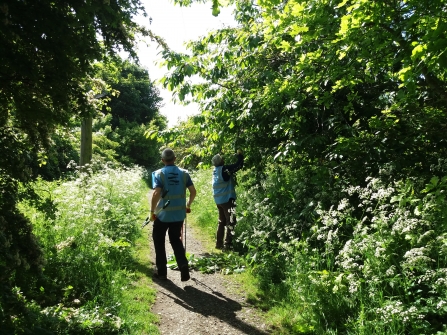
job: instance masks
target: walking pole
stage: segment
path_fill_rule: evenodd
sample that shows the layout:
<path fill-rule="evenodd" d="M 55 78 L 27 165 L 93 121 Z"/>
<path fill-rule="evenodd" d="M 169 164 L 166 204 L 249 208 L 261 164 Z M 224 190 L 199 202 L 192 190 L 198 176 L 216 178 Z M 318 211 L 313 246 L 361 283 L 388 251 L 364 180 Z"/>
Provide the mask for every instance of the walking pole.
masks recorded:
<path fill-rule="evenodd" d="M 184 232 L 185 238 L 184 243 L 185 253 L 186 255 L 186 230 L 187 218 L 187 214 L 186 214 L 184 222 Z"/>
<path fill-rule="evenodd" d="M 183 222 L 182 224 L 180 234 L 180 240 L 183 244 Z"/>

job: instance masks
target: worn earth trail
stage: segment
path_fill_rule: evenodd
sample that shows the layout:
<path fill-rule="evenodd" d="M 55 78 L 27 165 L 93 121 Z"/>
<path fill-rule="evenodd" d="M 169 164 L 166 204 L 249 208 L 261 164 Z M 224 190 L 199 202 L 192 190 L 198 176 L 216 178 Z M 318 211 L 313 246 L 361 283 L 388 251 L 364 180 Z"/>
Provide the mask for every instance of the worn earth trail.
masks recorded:
<path fill-rule="evenodd" d="M 191 279 L 186 282 L 180 282 L 180 271 L 168 269 L 168 280 L 154 279 L 154 287 L 158 291 L 156 301 L 152 309 L 153 313 L 158 315 L 160 320 L 159 328 L 161 334 L 185 335 L 190 334 L 199 335 L 210 334 L 217 335 L 222 334 L 229 335 L 244 334 L 259 335 L 270 334 L 267 324 L 263 320 L 261 312 L 246 302 L 246 298 L 239 285 L 230 278 L 219 273 L 211 274 L 205 274 L 191 270 Z M 186 231 L 186 244 L 187 252 L 197 257 L 207 256 L 192 226 L 188 224 Z M 149 234 L 150 254 L 150 260 L 155 270 L 155 257 L 152 239 L 152 225 L 148 230 Z M 172 253 L 172 249 L 167 238 L 166 240 L 166 250 L 168 255 Z"/>

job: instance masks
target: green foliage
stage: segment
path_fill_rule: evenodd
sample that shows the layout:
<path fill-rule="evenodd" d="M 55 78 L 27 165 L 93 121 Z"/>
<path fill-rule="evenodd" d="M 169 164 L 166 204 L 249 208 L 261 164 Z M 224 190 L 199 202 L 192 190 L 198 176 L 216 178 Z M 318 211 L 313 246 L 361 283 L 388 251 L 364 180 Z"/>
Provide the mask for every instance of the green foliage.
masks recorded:
<path fill-rule="evenodd" d="M 8 1 L 2 5 L 1 16 L 2 26 L 0 37 L 2 48 L 0 60 L 4 67 L 0 75 L 0 110 L 2 111 L 0 127 L 4 127 L 8 119 L 14 118 L 18 125 L 35 139 L 40 135 L 44 138 L 53 125 L 67 122 L 71 115 L 79 113 L 88 113 L 91 108 L 85 93 L 92 62 L 101 59 L 106 52 L 114 53 L 117 48 L 121 47 L 135 55 L 132 49 L 136 32 L 147 33 L 132 21 L 132 17 L 143 10 L 139 1 L 105 1 L 86 4 L 75 1 L 68 1 L 57 6 L 51 1 L 43 0 L 38 2 L 26 1 L 22 2 Z M 73 111 L 73 107 L 79 107 L 78 111 Z"/>
<path fill-rule="evenodd" d="M 158 129 L 156 125 L 156 121 L 153 121 L 147 125 L 121 121 L 119 126 L 114 130 L 114 134 L 111 134 L 113 139 L 119 143 L 116 152 L 121 162 L 127 165 L 136 164 L 146 167 L 154 167 L 160 160 L 159 146 L 157 142 L 146 137 L 146 133 L 148 129 Z"/>
<path fill-rule="evenodd" d="M 213 32 L 201 40 L 189 44 L 192 55 L 180 54 L 168 50 L 164 51 L 167 66 L 171 70 L 163 82 L 180 100 L 193 99 L 201 104 L 205 147 L 236 144 L 246 150 L 248 163 L 262 168 L 274 160 L 296 166 L 315 159 L 324 161 L 340 175 L 349 175 L 355 184 L 362 183 L 367 175 L 377 175 L 383 164 L 392 164 L 398 173 L 428 173 L 430 164 L 445 153 L 445 141 L 439 137 L 438 122 L 445 125 L 444 94 L 437 88 L 445 86 L 443 69 L 437 69 L 431 58 L 438 60 L 444 57 L 442 51 L 427 52 L 432 38 L 442 44 L 445 37 L 427 32 L 427 25 L 439 28 L 440 21 L 431 17 L 433 13 L 442 13 L 442 1 L 423 6 L 417 1 L 402 3 L 379 4 L 360 1 L 338 4 L 328 1 L 313 1 L 304 6 L 298 1 L 279 3 L 275 1 L 264 1 L 257 7 L 248 2 L 237 2 L 235 16 L 240 25 L 236 28 L 228 28 Z M 194 85 L 187 79 L 196 74 L 205 80 Z M 401 75 L 409 65 L 412 72 L 406 78 Z"/>
<path fill-rule="evenodd" d="M 444 188 L 446 142 L 442 135 L 446 122 L 446 97 L 445 42 L 444 1 L 379 2 L 375 1 L 295 1 L 281 2 L 268 0 L 259 2 L 236 1 L 235 17 L 240 25 L 211 32 L 200 40 L 189 43 L 189 55 L 167 50 L 162 53 L 169 71 L 163 83 L 179 100 L 199 102 L 201 109 L 202 156 L 234 146 L 244 148 L 249 173 L 242 175 L 237 210 L 243 214 L 236 228 L 239 243 L 238 250 L 246 253 L 266 297 L 278 311 L 287 309 L 298 312 L 284 314 L 284 332 L 375 334 L 433 334 L 445 331 L 444 286 L 440 285 L 445 268 L 442 237 L 445 233 Z M 192 76 L 198 76 L 203 80 L 190 82 Z M 435 197 L 431 191 L 440 188 Z"/>
<path fill-rule="evenodd" d="M 2 154 L 0 161 L 0 182 L 2 191 L 0 195 L 0 237 L 2 241 L 0 255 L 1 277 L 1 331 L 10 332 L 8 327 L 17 326 L 18 332 L 23 332 L 21 322 L 27 313 L 22 296 L 32 299 L 29 293 L 36 291 L 36 283 L 42 274 L 42 252 L 33 234 L 33 230 L 28 220 L 17 209 L 19 183 L 33 180 L 40 174 L 53 179 L 63 172 L 68 161 L 60 161 L 73 158 L 73 149 L 62 133 L 54 134 L 54 130 L 60 125 L 67 126 L 72 118 L 90 114 L 99 104 L 94 92 L 100 85 L 91 78 L 93 62 L 99 60 L 106 54 L 112 54 L 120 47 L 136 56 L 132 49 L 136 33 L 149 34 L 130 19 L 143 8 L 138 0 L 82 2 L 72 0 L 57 4 L 53 1 L 42 0 L 38 1 L 4 1 L 0 7 L 0 42 L 2 46 L 0 53 L 0 147 Z M 48 161 L 47 169 L 40 169 Z M 20 293 L 14 287 L 20 287 Z M 57 144 L 48 150 L 52 144 Z"/>
<path fill-rule="evenodd" d="M 208 154 L 208 150 L 204 146 L 205 138 L 202 131 L 204 118 L 200 116 L 191 116 L 186 121 L 182 121 L 176 126 L 159 133 L 160 137 L 159 142 L 164 143 L 166 147 L 172 148 L 175 152 L 177 157 L 177 163 L 181 166 L 194 170 L 202 167 L 203 163 L 205 167 L 210 165 L 208 163 L 204 163 L 202 158 Z M 154 132 L 148 137 L 155 139 L 157 134 Z"/>
<path fill-rule="evenodd" d="M 444 303 L 447 292 L 443 283 L 447 265 L 444 253 L 444 238 L 446 234 L 445 191 L 447 178 L 433 177 L 425 186 L 421 179 L 408 179 L 387 184 L 379 179 L 368 178 L 365 186 L 348 186 L 334 194 L 334 188 L 326 190 L 319 184 L 312 186 L 310 170 L 301 169 L 296 171 L 270 171 L 263 182 L 253 185 L 247 177 L 238 201 L 238 206 L 244 209 L 236 229 L 238 240 L 250 263 L 251 271 L 259 276 L 260 287 L 264 292 L 264 299 L 273 299 L 278 302 L 272 306 L 272 312 L 283 313 L 283 309 L 296 311 L 293 315 L 286 313 L 282 322 L 284 327 L 290 331 L 302 327 L 319 333 L 388 334 L 433 334 L 446 328 L 444 320 L 447 312 Z M 328 200 L 339 199 L 328 206 Z M 302 213 L 297 213 L 296 208 L 302 209 Z M 292 318 L 297 323 L 289 323 Z"/>
<path fill-rule="evenodd" d="M 70 161 L 78 162 L 80 150 L 79 151 L 80 134 L 67 127 L 67 128 L 58 127 L 49 137 L 50 147 L 41 151 L 41 153 L 33 154 L 31 158 L 31 165 L 35 174 L 47 180 L 56 180 L 63 177 L 63 176 L 70 171 L 68 166 Z"/>
<path fill-rule="evenodd" d="M 22 213 L 3 210 L 0 219 L 0 223 L 2 226 L 0 237 L 1 244 L 0 251 L 0 279 L 2 284 L 0 288 L 0 325 L 2 329 L 8 333 L 14 326 L 10 323 L 16 323 L 20 327 L 21 322 L 24 322 L 19 319 L 25 317 L 28 313 L 25 302 L 20 295 L 15 293 L 15 286 L 23 287 L 23 293 L 29 296 L 33 295 L 36 288 L 38 278 L 40 277 L 44 261 L 41 249 L 33 233 L 32 227 Z"/>
<path fill-rule="evenodd" d="M 48 211 L 41 211 L 25 203 L 20 207 L 31 220 L 34 231 L 42 248 L 45 264 L 40 277 L 31 277 L 29 272 L 15 280 L 16 287 L 2 298 L 2 329 L 9 329 L 11 333 L 28 332 L 48 332 L 60 334 L 106 334 L 128 332 L 131 325 L 121 318 L 120 307 L 122 292 L 133 279 L 134 274 L 127 269 L 132 262 L 131 248 L 140 234 L 138 224 L 142 213 L 141 199 L 145 199 L 146 187 L 142 182 L 142 169 L 111 169 L 106 167 L 98 172 L 82 173 L 72 180 L 61 183 L 49 183 L 40 181 L 35 184 L 36 191 L 54 207 L 53 215 L 48 216 Z M 8 306 L 8 302 L 22 307 L 14 312 L 15 318 L 11 318 L 12 311 Z M 9 272 L 3 272 L 9 278 L 14 276 Z M 17 253 L 12 253 L 10 258 L 14 258 Z"/>
<path fill-rule="evenodd" d="M 148 71 L 139 66 L 128 61 L 116 58 L 105 63 L 96 63 L 96 69 L 97 75 L 109 84 L 112 88 L 118 92 L 117 94 L 112 96 L 110 102 L 103 109 L 103 113 L 112 115 L 111 125 L 113 129 L 120 126 L 121 121 L 139 124 L 149 124 L 152 120 L 162 121 L 159 111 L 162 100 L 158 90 L 150 79 Z M 163 123 L 158 123 L 159 126 L 163 126 Z"/>
<path fill-rule="evenodd" d="M 158 131 L 155 120 L 146 126 L 143 124 L 139 125 L 135 122 L 127 122 L 123 120 L 120 121 L 120 126 L 113 130 L 109 122 L 111 119 L 111 115 L 106 115 L 105 117 L 95 120 L 93 127 L 94 131 L 93 136 L 93 157 L 97 160 L 105 162 L 118 162 L 127 166 L 131 166 L 135 164 L 149 168 L 156 166 L 159 161 L 159 145 L 156 140 L 146 137 L 148 130 Z"/>
<path fill-rule="evenodd" d="M 154 166 L 159 160 L 158 144 L 155 138 L 146 137 L 146 133 L 152 131 L 156 133 L 166 128 L 166 118 L 159 113 L 159 108 L 162 100 L 158 90 L 150 80 L 148 72 L 135 64 L 117 59 L 109 59 L 108 62 L 95 64 L 96 74 L 109 84 L 116 93 L 112 95 L 108 104 L 103 107 L 104 117 L 95 121 L 94 129 L 96 133 L 93 140 L 94 144 L 94 152 L 107 160 L 115 160 L 127 165 L 137 164 L 148 168 Z"/>

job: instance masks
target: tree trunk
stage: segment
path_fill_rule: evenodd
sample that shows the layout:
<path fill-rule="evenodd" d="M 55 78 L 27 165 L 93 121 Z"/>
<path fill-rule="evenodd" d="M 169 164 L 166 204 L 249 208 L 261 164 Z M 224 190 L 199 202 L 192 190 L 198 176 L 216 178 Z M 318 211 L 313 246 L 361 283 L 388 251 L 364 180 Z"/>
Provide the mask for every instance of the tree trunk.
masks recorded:
<path fill-rule="evenodd" d="M 83 118 L 81 124 L 81 142 L 80 157 L 80 161 L 79 165 L 82 167 L 85 165 L 90 163 L 92 158 L 92 116 L 88 116 L 90 117 Z"/>

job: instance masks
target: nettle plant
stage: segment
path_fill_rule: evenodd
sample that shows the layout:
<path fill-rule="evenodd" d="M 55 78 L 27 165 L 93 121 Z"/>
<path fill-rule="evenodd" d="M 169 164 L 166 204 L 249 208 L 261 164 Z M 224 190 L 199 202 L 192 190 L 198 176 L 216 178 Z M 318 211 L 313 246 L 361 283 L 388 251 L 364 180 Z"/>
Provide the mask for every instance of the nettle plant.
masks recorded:
<path fill-rule="evenodd" d="M 308 246 L 316 246 L 309 253 L 308 262 L 314 262 L 311 267 L 331 273 L 332 280 L 326 293 L 333 296 L 326 298 L 332 301 L 343 300 L 357 311 L 356 315 L 345 316 L 351 327 L 361 324 L 368 331 L 405 332 L 415 334 L 428 331 L 441 331 L 446 329 L 447 299 L 447 201 L 446 197 L 447 177 L 440 179 L 434 176 L 424 188 L 418 188 L 418 181 L 399 181 L 387 186 L 378 179 L 368 178 L 366 187 L 350 187 L 346 189 L 347 197 L 328 210 L 318 209 L 319 220 L 312 228 L 313 235 L 307 239 Z M 326 278 L 322 275 L 314 277 L 314 284 L 321 284 Z"/>

